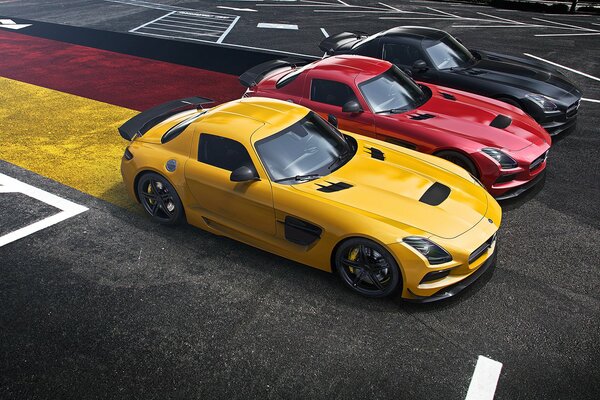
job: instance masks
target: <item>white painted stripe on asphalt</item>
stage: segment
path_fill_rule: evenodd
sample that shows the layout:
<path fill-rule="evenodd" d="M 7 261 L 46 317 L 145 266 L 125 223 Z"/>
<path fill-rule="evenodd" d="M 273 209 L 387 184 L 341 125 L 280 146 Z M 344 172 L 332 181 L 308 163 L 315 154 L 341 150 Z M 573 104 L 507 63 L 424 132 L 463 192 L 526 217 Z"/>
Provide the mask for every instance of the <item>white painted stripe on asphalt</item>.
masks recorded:
<path fill-rule="evenodd" d="M 345 2 L 341 0 L 337 0 L 338 2 L 345 6 L 350 7 L 350 5 Z"/>
<path fill-rule="evenodd" d="M 222 43 L 225 38 L 233 28 L 237 22 L 240 18 L 238 15 L 235 19 L 225 31 L 219 38 L 217 41 L 217 43 Z"/>
<path fill-rule="evenodd" d="M 217 6 L 217 8 L 226 9 L 237 11 L 255 12 L 258 12 L 258 10 L 247 8 L 240 8 L 224 6 Z"/>
<path fill-rule="evenodd" d="M 298 30 L 298 26 L 294 24 L 290 24 L 272 23 L 258 23 L 257 28 L 277 29 Z"/>
<path fill-rule="evenodd" d="M 484 15 L 484 16 L 496 19 L 503 21 L 512 23 L 520 25 L 525 24 L 525 23 L 497 16 L 480 12 L 477 12 L 477 14 Z"/>
<path fill-rule="evenodd" d="M 52 206 L 61 210 L 60 212 L 44 219 L 6 234 L 0 237 L 0 247 L 30 235 L 88 210 L 88 208 L 65 199 L 0 173 L 0 193 L 21 193 Z"/>
<path fill-rule="evenodd" d="M 565 36 L 591 36 L 600 35 L 600 32 L 591 32 L 587 33 L 582 33 L 554 34 L 537 34 L 533 36 L 540 37 L 546 37 Z"/>
<path fill-rule="evenodd" d="M 596 77 L 568 67 L 562 65 L 542 58 L 528 53 L 522 53 L 527 56 L 547 63 L 561 68 L 581 75 L 594 80 L 599 81 L 600 81 L 600 78 Z"/>
<path fill-rule="evenodd" d="M 461 17 L 457 15 L 443 11 L 430 7 L 425 7 L 428 9 L 436 12 L 439 13 L 454 17 L 460 19 Z"/>
<path fill-rule="evenodd" d="M 478 359 L 468 391 L 465 400 L 493 400 L 497 384 L 503 364 L 499 362 L 480 355 Z"/>
<path fill-rule="evenodd" d="M 398 12 L 402 12 L 403 11 L 397 8 L 384 3 L 383 2 L 379 2 L 379 4 L 385 7 L 390 8 L 390 9 Z"/>
<path fill-rule="evenodd" d="M 591 31 L 595 31 L 598 32 L 598 31 L 593 29 L 567 24 L 544 19 L 535 17 L 532 17 L 533 20 L 536 20 L 544 22 L 568 27 L 579 30 Z"/>
<path fill-rule="evenodd" d="M 329 35 L 327 31 L 323 28 L 320 28 L 321 31 L 326 38 L 330 36 Z"/>
<path fill-rule="evenodd" d="M 172 11 L 162 16 L 150 21 L 143 24 L 137 27 L 130 30 L 128 31 L 131 32 L 135 32 L 139 29 L 144 27 L 150 24 L 158 21 L 162 19 L 167 17 L 176 12 L 177 11 Z"/>
<path fill-rule="evenodd" d="M 582 101 L 597 103 L 600 103 L 600 100 L 585 98 L 581 98 Z"/>

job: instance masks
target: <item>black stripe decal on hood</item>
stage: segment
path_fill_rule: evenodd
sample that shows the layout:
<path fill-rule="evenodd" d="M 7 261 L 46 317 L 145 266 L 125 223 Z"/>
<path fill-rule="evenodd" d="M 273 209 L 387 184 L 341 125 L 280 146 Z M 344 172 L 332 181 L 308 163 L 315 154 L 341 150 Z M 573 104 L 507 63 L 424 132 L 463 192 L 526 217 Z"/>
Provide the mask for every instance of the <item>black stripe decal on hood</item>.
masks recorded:
<path fill-rule="evenodd" d="M 427 190 L 421 197 L 419 201 L 429 205 L 436 206 L 442 203 L 450 195 L 451 189 L 447 186 L 436 181 L 432 186 L 430 186 Z"/>

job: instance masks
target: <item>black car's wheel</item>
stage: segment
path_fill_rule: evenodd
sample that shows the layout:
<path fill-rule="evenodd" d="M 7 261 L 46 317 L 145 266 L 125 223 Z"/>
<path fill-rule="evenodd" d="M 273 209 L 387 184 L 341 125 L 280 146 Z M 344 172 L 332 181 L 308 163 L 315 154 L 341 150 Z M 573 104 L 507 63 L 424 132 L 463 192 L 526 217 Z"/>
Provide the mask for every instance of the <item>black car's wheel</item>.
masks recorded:
<path fill-rule="evenodd" d="M 461 167 L 469 172 L 469 173 L 479 179 L 479 174 L 477 169 L 472 161 L 466 156 L 460 153 L 453 151 L 442 151 L 435 154 L 435 155 L 453 163 Z"/>
<path fill-rule="evenodd" d="M 184 212 L 182 203 L 175 189 L 165 178 L 158 174 L 154 173 L 146 173 L 139 178 L 137 186 L 137 192 L 139 199 L 147 213 L 157 222 L 168 225 L 174 225 L 183 221 L 184 217 Z"/>
<path fill-rule="evenodd" d="M 396 262 L 390 253 L 380 245 L 372 241 L 365 239 L 356 238 L 347 240 L 340 245 L 335 254 L 335 268 L 342 281 L 352 290 L 368 297 L 384 297 L 392 295 L 400 289 L 402 282 L 401 273 Z"/>
<path fill-rule="evenodd" d="M 510 98 L 504 97 L 498 97 L 497 100 L 504 102 L 520 109 L 522 109 L 522 107 L 519 102 Z"/>

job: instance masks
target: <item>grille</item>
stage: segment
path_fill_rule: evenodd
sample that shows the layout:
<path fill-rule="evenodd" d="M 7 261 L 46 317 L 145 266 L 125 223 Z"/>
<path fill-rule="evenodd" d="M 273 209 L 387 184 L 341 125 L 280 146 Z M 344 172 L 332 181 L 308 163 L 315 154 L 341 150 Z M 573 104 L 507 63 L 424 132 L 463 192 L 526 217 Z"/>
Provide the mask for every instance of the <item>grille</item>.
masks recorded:
<path fill-rule="evenodd" d="M 481 257 L 487 250 L 492 245 L 496 238 L 496 234 L 495 234 L 491 237 L 474 251 L 470 254 L 468 261 L 470 265 L 472 263 Z"/>
<path fill-rule="evenodd" d="M 578 100 L 578 101 L 567 108 L 566 117 L 567 118 L 571 118 L 575 116 L 577 114 L 580 103 L 580 100 Z"/>
<path fill-rule="evenodd" d="M 549 151 L 546 151 L 532 162 L 530 165 L 530 171 L 533 171 L 540 167 L 542 164 L 546 159 L 548 152 Z"/>

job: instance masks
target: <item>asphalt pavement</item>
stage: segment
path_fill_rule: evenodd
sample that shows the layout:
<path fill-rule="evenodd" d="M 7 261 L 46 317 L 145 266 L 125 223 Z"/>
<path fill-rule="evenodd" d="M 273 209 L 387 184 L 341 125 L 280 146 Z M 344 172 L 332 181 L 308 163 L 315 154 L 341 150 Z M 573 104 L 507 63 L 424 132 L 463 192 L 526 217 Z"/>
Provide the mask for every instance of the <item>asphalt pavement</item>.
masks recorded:
<path fill-rule="evenodd" d="M 447 29 L 472 47 L 519 55 L 527 53 L 569 68 L 561 70 L 584 91 L 577 130 L 558 139 L 550 151 L 545 183 L 523 198 L 504 203 L 497 268 L 452 300 L 420 306 L 396 300 L 369 300 L 349 292 L 333 276 L 189 226 L 170 228 L 151 223 L 142 213 L 117 206 L 1 160 L 0 173 L 90 209 L 0 247 L 0 399 L 53 398 L 228 399 L 283 398 L 464 399 L 480 354 L 503 363 L 495 399 L 600 399 L 600 300 L 598 295 L 600 244 L 600 102 L 600 48 L 595 30 L 600 31 L 599 16 L 558 16 L 500 10 L 466 4 L 422 1 L 401 2 L 271 1 L 56 1 L 0 1 L 1 18 L 20 18 L 156 37 L 156 32 L 173 40 L 246 48 L 251 47 L 319 56 L 318 43 L 325 35 L 345 30 L 375 31 L 401 24 L 420 24 Z M 21 193 L 8 192 L 0 187 L 0 236 L 53 216 L 57 208 Z M 136 28 L 169 14 L 176 25 L 177 14 L 191 13 L 198 26 L 218 25 L 217 34 L 198 36 L 175 26 L 146 24 L 166 31 Z M 278 24 L 286 28 L 257 28 L 258 23 Z"/>

